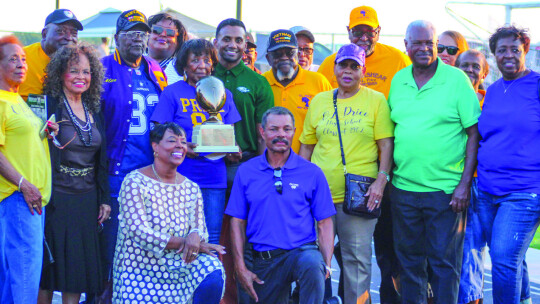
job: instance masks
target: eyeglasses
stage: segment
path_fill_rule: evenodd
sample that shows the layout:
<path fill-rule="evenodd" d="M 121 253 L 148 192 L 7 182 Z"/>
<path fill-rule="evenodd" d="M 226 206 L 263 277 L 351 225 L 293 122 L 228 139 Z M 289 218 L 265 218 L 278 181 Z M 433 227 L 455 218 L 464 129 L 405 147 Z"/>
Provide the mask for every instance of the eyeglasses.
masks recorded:
<path fill-rule="evenodd" d="M 168 37 L 176 37 L 178 33 L 176 29 L 172 29 L 161 27 L 162 26 L 153 25 L 152 28 L 152 33 L 156 34 L 157 35 L 161 35 L 165 30 L 165 35 Z"/>
<path fill-rule="evenodd" d="M 74 135 L 66 144 L 62 145 L 58 140 L 54 134 L 55 133 L 49 133 L 51 136 L 52 142 L 57 149 L 61 150 L 65 148 L 75 139 L 77 135 L 75 131 L 74 134 Z M 69 122 L 69 120 L 60 120 L 62 121 L 58 121 L 57 124 L 63 123 L 65 122 Z"/>
<path fill-rule="evenodd" d="M 295 58 L 298 52 L 298 49 L 288 48 L 283 48 L 281 49 L 277 49 L 279 50 L 269 52 L 273 59 L 278 59 L 282 57 L 285 55 L 290 59 Z"/>
<path fill-rule="evenodd" d="M 132 40 L 137 38 L 142 40 L 146 40 L 147 39 L 149 34 L 147 32 L 141 31 L 130 31 L 128 32 L 122 32 L 118 35 L 125 35 L 127 38 Z"/>
<path fill-rule="evenodd" d="M 279 167 L 274 169 L 274 178 L 277 179 L 274 184 L 274 186 L 276 190 L 279 194 L 282 194 L 283 192 L 282 174 L 282 170 L 281 167 Z"/>
<path fill-rule="evenodd" d="M 458 47 L 449 46 L 441 45 L 443 44 L 438 44 L 437 49 L 438 47 L 438 53 L 443 53 L 445 49 L 446 50 L 447 50 L 448 55 L 456 55 L 459 49 Z"/>
<path fill-rule="evenodd" d="M 70 35 L 68 36 L 77 37 L 78 35 L 78 30 L 76 29 L 68 29 L 60 27 L 58 27 L 55 29 L 55 33 L 59 36 L 67 36 L 68 33 Z"/>
<path fill-rule="evenodd" d="M 306 55 L 312 55 L 314 51 L 314 49 L 312 48 L 307 47 L 303 48 L 298 48 L 298 52 L 300 53 L 304 53 Z"/>
<path fill-rule="evenodd" d="M 361 69 L 362 68 L 358 63 L 354 62 L 347 63 L 345 59 L 344 61 L 339 62 L 338 65 L 341 69 L 344 69 L 349 68 L 353 70 L 353 71 L 357 71 Z"/>
<path fill-rule="evenodd" d="M 380 30 L 376 29 L 374 30 L 361 30 L 355 31 L 351 30 L 351 32 L 352 36 L 358 38 L 362 38 L 364 35 L 369 38 L 375 38 L 379 31 Z"/>

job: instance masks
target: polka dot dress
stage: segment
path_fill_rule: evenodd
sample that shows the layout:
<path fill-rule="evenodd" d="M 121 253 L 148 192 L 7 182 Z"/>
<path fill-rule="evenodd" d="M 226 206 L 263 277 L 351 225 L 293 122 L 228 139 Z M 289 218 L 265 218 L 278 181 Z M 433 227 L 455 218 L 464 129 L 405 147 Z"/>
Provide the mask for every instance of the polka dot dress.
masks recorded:
<path fill-rule="evenodd" d="M 198 186 L 186 178 L 184 182 L 178 185 L 162 183 L 147 177 L 136 170 L 126 176 L 122 185 L 119 198 L 120 210 L 120 223 L 114 261 L 113 275 L 114 288 L 113 303 L 187 303 L 191 298 L 195 290 L 207 275 L 216 270 L 220 269 L 224 272 L 218 259 L 205 254 L 199 254 L 196 260 L 190 264 L 185 264 L 180 255 L 174 250 L 164 250 L 171 236 L 179 236 L 186 237 L 190 230 L 197 229 L 201 232 L 203 238 L 207 240 L 208 236 L 204 218 L 202 195 Z"/>

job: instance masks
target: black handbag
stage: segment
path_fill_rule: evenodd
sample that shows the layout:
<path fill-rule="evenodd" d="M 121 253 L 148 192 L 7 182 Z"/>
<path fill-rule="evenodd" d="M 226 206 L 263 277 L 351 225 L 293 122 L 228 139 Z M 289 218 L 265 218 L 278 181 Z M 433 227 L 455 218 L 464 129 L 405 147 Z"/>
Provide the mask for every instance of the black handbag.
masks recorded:
<path fill-rule="evenodd" d="M 368 210 L 367 204 L 369 197 L 364 196 L 368 190 L 369 186 L 376 180 L 374 178 L 347 173 L 346 164 L 339 122 L 337 106 L 337 96 L 338 90 L 336 89 L 333 94 L 333 102 L 335 113 L 338 135 L 340 144 L 342 164 L 343 164 L 345 180 L 345 196 L 343 206 L 344 213 L 366 218 L 378 218 L 381 213 L 380 205 L 371 211 Z"/>

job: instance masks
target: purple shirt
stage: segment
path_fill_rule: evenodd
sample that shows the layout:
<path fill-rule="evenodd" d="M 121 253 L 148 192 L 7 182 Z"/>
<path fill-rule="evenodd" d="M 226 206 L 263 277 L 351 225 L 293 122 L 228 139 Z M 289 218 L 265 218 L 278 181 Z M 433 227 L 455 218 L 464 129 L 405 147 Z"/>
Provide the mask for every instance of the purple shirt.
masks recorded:
<path fill-rule="evenodd" d="M 306 243 L 316 241 L 315 220 L 319 221 L 332 216 L 336 213 L 327 181 L 321 169 L 314 164 L 303 159 L 291 150 L 291 155 L 282 169 L 283 194 L 279 194 L 273 184 L 278 180 L 274 176 L 274 169 L 268 164 L 265 153 L 246 162 L 239 167 L 235 179 L 225 214 L 247 221 L 246 233 L 249 242 L 253 244 L 255 250 L 260 251 L 279 249 L 294 249 Z"/>
<path fill-rule="evenodd" d="M 150 120 L 159 123 L 174 122 L 184 128 L 186 132 L 187 141 L 192 143 L 192 137 L 193 127 L 202 124 L 210 115 L 200 107 L 196 100 L 196 88 L 183 81 L 179 81 L 169 86 L 163 91 L 158 104 Z M 184 161 L 178 168 L 178 172 L 187 177 L 196 183 L 202 188 L 226 188 L 226 170 L 224 158 L 216 160 L 211 160 L 200 154 L 198 158 L 192 159 L 186 157 Z M 226 101 L 224 106 L 217 116 L 226 124 L 234 124 L 242 119 L 235 106 L 231 92 L 226 89 Z"/>
<path fill-rule="evenodd" d="M 478 154 L 478 188 L 493 195 L 501 196 L 517 192 L 524 192 L 540 194 L 540 103 L 538 87 L 540 78 L 540 73 L 532 71 L 527 75 L 513 81 L 505 81 L 501 78 L 490 86 L 486 93 L 482 113 L 479 119 L 478 128 L 482 137 Z"/>

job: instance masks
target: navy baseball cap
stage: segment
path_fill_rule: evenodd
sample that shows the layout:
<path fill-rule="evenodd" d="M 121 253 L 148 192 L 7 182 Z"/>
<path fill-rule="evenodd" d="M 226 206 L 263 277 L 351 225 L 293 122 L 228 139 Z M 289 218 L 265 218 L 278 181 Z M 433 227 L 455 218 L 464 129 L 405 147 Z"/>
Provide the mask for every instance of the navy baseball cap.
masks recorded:
<path fill-rule="evenodd" d="M 138 10 L 131 10 L 125 11 L 118 17 L 116 25 L 116 33 L 122 31 L 126 31 L 132 28 L 137 25 L 142 24 L 149 33 L 151 29 L 148 25 L 146 16 Z"/>
<path fill-rule="evenodd" d="M 271 52 L 284 47 L 293 48 L 298 48 L 297 41 L 295 34 L 292 31 L 283 29 L 272 31 L 274 32 L 270 33 L 268 43 L 267 52 Z"/>
<path fill-rule="evenodd" d="M 66 9 L 57 9 L 48 15 L 45 21 L 45 26 L 52 23 L 55 24 L 61 24 L 66 22 L 71 21 L 74 23 L 76 27 L 79 31 L 83 30 L 83 27 L 74 14 L 70 10 Z"/>
<path fill-rule="evenodd" d="M 339 63 L 343 61 L 348 59 L 353 60 L 359 64 L 360 66 L 365 67 L 365 53 L 364 49 L 360 47 L 355 44 L 346 44 L 339 49 L 336 56 L 335 63 Z"/>

